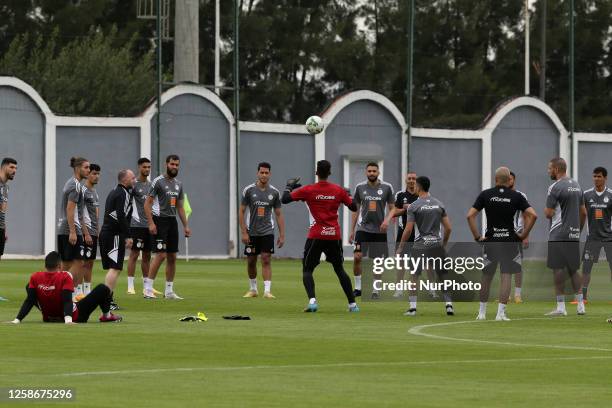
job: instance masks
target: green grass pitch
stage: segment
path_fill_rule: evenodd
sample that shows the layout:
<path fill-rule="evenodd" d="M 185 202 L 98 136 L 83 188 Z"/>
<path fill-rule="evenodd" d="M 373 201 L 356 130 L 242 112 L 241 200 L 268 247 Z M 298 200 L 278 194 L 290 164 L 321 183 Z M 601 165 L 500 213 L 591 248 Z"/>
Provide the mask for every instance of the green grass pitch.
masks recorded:
<path fill-rule="evenodd" d="M 322 264 L 315 273 L 320 310 L 316 315 L 301 312 L 307 300 L 302 286 L 300 261 L 277 260 L 273 264 L 273 291 L 277 300 L 241 298 L 248 287 L 244 261 L 179 261 L 175 288 L 185 301 L 148 300 L 126 294 L 126 274 L 122 275 L 116 297 L 125 320 L 119 324 L 99 324 L 97 311 L 89 325 L 42 324 L 40 313 L 34 309 L 22 325 L 0 324 L 0 387 L 73 387 L 77 398 L 66 406 L 101 407 L 190 407 L 219 406 L 316 407 L 405 406 L 422 407 L 500 407 L 504 406 L 609 407 L 612 400 L 612 326 L 604 321 L 612 312 L 612 304 L 605 300 L 588 304 L 586 317 L 575 316 L 575 307 L 568 304 L 568 317 L 549 319 L 542 315 L 554 306 L 552 302 L 531 302 L 509 306 L 510 322 L 473 322 L 478 303 L 456 303 L 456 316 L 445 317 L 441 303 L 419 303 L 419 316 L 412 318 L 401 316 L 407 304 L 398 302 L 361 302 L 361 314 L 348 314 L 343 294 L 329 264 Z M 4 261 L 0 261 L 0 294 L 11 301 L 0 303 L 0 321 L 12 320 L 20 307 L 29 273 L 41 268 L 42 261 Z M 182 323 L 178 317 L 203 311 L 210 319 L 204 323 Z M 604 285 L 610 285 L 608 273 L 600 263 L 594 271 Z M 226 321 L 221 317 L 230 314 L 251 315 L 252 321 Z M 93 281 L 101 282 L 103 274 L 97 261 Z M 494 296 L 487 314 L 492 320 L 496 307 Z M 161 289 L 163 270 L 155 286 Z M 137 291 L 141 290 L 141 280 L 137 278 Z M 0 405 L 18 406 L 1 400 Z"/>

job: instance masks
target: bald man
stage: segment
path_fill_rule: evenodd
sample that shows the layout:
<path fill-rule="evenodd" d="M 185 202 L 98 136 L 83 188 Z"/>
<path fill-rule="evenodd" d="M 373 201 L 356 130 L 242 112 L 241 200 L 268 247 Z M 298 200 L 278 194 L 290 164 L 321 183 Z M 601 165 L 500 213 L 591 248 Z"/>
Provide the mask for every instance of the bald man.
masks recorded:
<path fill-rule="evenodd" d="M 482 271 L 482 275 L 480 295 L 480 306 L 477 320 L 486 320 L 486 309 L 491 283 L 499 263 L 500 266 L 501 280 L 498 310 L 496 320 L 503 321 L 511 320 L 506 316 L 506 307 L 510 292 L 512 274 L 522 271 L 518 244 L 527 238 L 537 218 L 535 211 L 526 200 L 525 196 L 510 188 L 510 170 L 506 167 L 499 167 L 495 173 L 495 187 L 482 191 L 468 212 L 467 218 L 470 229 L 476 241 L 484 243 L 484 250 L 485 266 Z M 480 234 L 477 224 L 477 216 L 484 208 L 486 216 L 486 231 L 484 237 Z M 514 218 L 517 211 L 521 211 L 524 222 L 524 227 L 521 233 L 516 233 L 514 226 Z"/>
<path fill-rule="evenodd" d="M 125 169 L 118 172 L 118 185 L 108 194 L 105 205 L 104 220 L 99 239 L 103 269 L 107 271 L 105 279 L 105 284 L 111 291 L 111 297 L 116 286 L 117 280 L 122 269 L 125 253 L 125 248 L 131 248 L 132 244 L 132 239 L 128 236 L 130 222 L 132 213 L 133 195 L 133 189 L 136 179 L 134 174 L 131 170 Z"/>

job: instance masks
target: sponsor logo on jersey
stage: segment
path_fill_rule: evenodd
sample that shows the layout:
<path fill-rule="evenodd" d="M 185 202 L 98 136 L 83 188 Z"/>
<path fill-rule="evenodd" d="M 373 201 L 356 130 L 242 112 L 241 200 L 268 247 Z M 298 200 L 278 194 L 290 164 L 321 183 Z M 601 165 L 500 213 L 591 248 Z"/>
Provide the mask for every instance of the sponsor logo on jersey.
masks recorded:
<path fill-rule="evenodd" d="M 55 285 L 49 285 L 39 284 L 38 287 L 38 289 L 45 291 L 51 291 L 55 290 Z"/>
<path fill-rule="evenodd" d="M 568 187 L 567 190 L 569 192 L 579 192 L 581 191 L 580 188 L 576 187 Z"/>
<path fill-rule="evenodd" d="M 424 205 L 419 208 L 422 210 L 433 210 L 438 209 L 441 207 L 438 205 Z"/>
<path fill-rule="evenodd" d="M 263 201 L 256 201 L 252 204 L 259 206 L 266 206 L 271 205 L 267 202 Z"/>
<path fill-rule="evenodd" d="M 315 197 L 316 200 L 334 200 L 336 197 L 332 195 L 324 195 L 320 194 Z"/>
<path fill-rule="evenodd" d="M 509 198 L 496 197 L 492 197 L 491 196 L 490 201 L 499 202 L 507 202 L 507 203 L 511 202 L 511 199 Z"/>
<path fill-rule="evenodd" d="M 323 226 L 321 231 L 321 235 L 329 236 L 333 236 L 336 235 L 336 228 L 334 227 L 327 227 Z"/>
<path fill-rule="evenodd" d="M 382 199 L 382 197 L 370 196 L 366 196 L 365 195 L 364 200 L 371 201 L 381 201 Z"/>

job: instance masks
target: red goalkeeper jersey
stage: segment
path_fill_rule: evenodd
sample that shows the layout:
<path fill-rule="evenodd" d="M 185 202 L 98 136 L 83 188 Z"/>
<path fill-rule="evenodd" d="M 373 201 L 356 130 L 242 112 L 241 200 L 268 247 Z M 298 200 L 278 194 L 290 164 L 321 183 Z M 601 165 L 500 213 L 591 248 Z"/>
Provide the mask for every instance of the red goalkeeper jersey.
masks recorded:
<path fill-rule="evenodd" d="M 346 190 L 338 185 L 325 181 L 319 181 L 317 183 L 305 186 L 291 192 L 291 198 L 295 201 L 304 201 L 309 209 L 310 215 L 310 229 L 307 237 L 310 239 L 331 240 L 341 240 L 340 226 L 338 220 L 338 209 L 341 204 L 348 206 L 352 203 L 352 199 Z"/>
<path fill-rule="evenodd" d="M 73 278 L 69 272 L 62 271 L 60 272 L 37 272 L 32 274 L 29 283 L 29 288 L 35 289 L 38 303 L 40 307 L 45 322 L 54 321 L 64 321 L 64 316 L 62 294 L 62 290 L 74 291 Z M 73 320 L 76 320 L 78 312 L 76 305 L 73 304 Z"/>

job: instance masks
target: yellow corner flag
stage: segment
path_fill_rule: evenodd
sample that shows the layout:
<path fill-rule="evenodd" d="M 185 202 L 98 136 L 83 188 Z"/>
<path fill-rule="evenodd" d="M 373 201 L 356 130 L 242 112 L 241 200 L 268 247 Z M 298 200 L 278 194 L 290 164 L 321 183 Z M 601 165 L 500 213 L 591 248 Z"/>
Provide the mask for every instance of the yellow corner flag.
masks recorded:
<path fill-rule="evenodd" d="M 183 207 L 184 208 L 186 217 L 187 217 L 188 219 L 192 212 L 192 209 L 189 202 L 187 194 L 184 194 L 184 198 Z"/>

